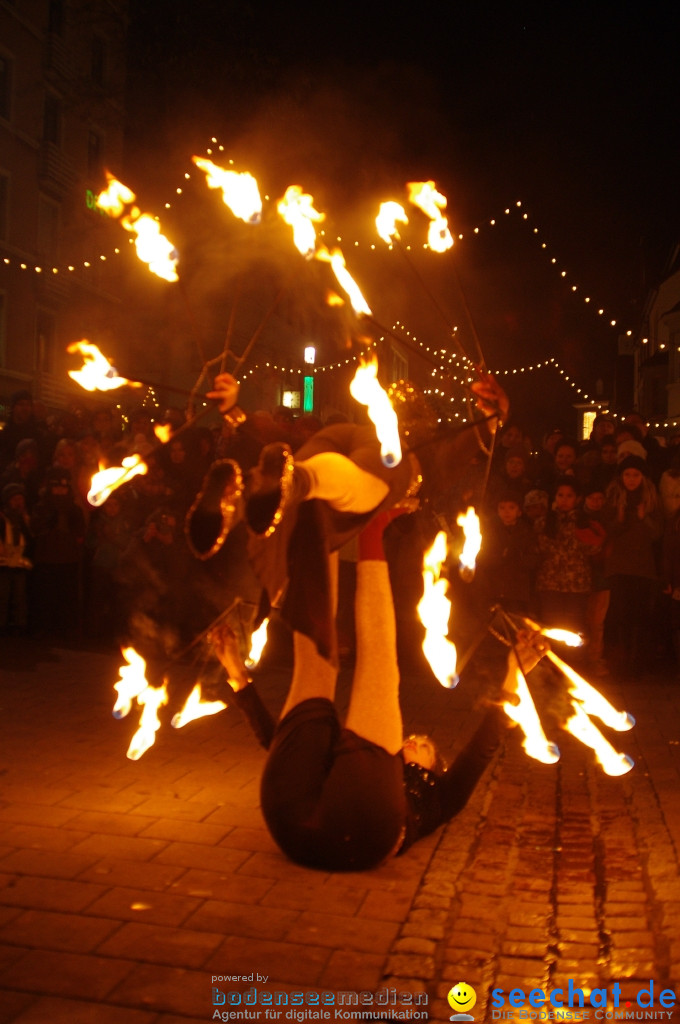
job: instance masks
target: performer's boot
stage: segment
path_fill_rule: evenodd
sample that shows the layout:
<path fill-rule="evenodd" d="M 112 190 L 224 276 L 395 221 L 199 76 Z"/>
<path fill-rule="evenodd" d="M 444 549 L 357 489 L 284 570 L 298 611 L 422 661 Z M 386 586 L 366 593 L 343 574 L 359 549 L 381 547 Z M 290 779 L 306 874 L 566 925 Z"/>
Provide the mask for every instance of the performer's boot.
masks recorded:
<path fill-rule="evenodd" d="M 268 537 L 273 533 L 291 504 L 305 500 L 309 492 L 311 483 L 307 471 L 299 464 L 295 464 L 290 447 L 282 442 L 275 442 L 264 447 L 261 452 L 257 467 L 252 470 L 246 486 L 246 520 L 252 532 L 261 537 Z"/>
<path fill-rule="evenodd" d="M 188 546 L 194 555 L 201 560 L 207 560 L 219 551 L 232 528 L 240 518 L 240 499 L 243 489 L 242 473 L 238 464 L 229 458 L 213 462 L 203 481 L 200 491 L 185 517 L 184 530 Z"/>

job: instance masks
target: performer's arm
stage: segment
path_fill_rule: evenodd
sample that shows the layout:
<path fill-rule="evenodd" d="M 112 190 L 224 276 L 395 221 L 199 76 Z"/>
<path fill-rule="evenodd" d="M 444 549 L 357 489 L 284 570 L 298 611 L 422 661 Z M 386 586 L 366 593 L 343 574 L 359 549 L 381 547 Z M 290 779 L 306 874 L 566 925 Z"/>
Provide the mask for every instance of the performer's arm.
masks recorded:
<path fill-rule="evenodd" d="M 275 727 L 274 720 L 262 701 L 248 674 L 239 651 L 238 640 L 229 626 L 223 623 L 210 632 L 210 640 L 216 655 L 226 670 L 227 680 L 234 693 L 236 703 L 246 718 L 258 742 L 266 749 L 270 747 Z"/>

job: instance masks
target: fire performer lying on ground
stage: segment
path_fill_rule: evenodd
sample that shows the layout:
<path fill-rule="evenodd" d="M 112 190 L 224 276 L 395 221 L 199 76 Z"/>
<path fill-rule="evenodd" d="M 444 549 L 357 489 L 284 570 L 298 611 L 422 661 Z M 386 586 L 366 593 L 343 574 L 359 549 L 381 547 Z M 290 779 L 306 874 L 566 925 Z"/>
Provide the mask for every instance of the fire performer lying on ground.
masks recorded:
<path fill-rule="evenodd" d="M 471 457 L 488 441 L 508 412 L 508 398 L 494 379 L 486 375 L 472 385 L 477 405 L 486 418 L 469 430 L 440 436 L 436 415 L 418 390 L 403 381 L 389 389 L 398 416 L 404 456 L 398 466 L 386 467 L 380 459 L 380 446 L 373 427 L 345 423 L 323 428 L 299 449 L 294 458 L 286 444 L 268 444 L 262 451 L 258 467 L 251 472 L 246 488 L 245 516 L 249 527 L 248 555 L 264 591 L 259 620 L 267 616 L 270 607 L 280 607 L 282 617 L 293 630 L 312 638 L 321 657 L 337 662 L 337 643 L 330 601 L 335 592 L 329 576 L 329 556 L 357 534 L 376 515 L 416 492 L 426 502 L 464 470 Z M 240 471 L 226 460 L 214 464 L 187 519 L 187 537 L 194 547 L 212 551 L 217 533 L 224 536 L 235 519 L 240 493 Z M 218 401 L 221 414 L 234 417 L 239 385 L 227 372 L 215 378 L 215 389 L 207 396 Z"/>
<path fill-rule="evenodd" d="M 276 725 L 261 701 L 245 669 L 234 634 L 227 626 L 218 627 L 211 636 L 215 651 L 224 666 L 235 697 L 260 742 L 269 752 L 261 783 L 261 804 L 264 818 L 274 840 L 292 860 L 309 867 L 333 871 L 366 870 L 377 866 L 390 856 L 399 854 L 462 810 L 512 723 L 499 706 L 492 705 L 463 751 L 446 771 L 433 742 L 426 736 L 403 737 L 394 611 L 387 564 L 383 556 L 382 531 L 395 513 L 380 514 L 360 534 L 355 613 L 356 617 L 357 654 L 349 708 L 344 729 L 340 724 L 334 703 L 337 669 L 320 656 L 312 640 L 299 632 L 294 633 L 295 662 L 290 690 Z M 520 638 L 516 648 L 524 673 L 531 671 L 548 647 L 537 634 Z M 510 651 L 503 698 L 516 691 L 516 656 Z"/>

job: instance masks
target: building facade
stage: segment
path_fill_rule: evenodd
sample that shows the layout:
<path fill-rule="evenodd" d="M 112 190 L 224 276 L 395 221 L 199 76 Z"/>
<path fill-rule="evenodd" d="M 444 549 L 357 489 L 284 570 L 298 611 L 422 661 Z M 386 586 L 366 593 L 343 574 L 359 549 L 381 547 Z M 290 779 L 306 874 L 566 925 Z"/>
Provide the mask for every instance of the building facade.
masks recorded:
<path fill-rule="evenodd" d="M 680 246 L 671 256 L 664 279 L 651 294 L 646 307 L 642 329 L 635 348 L 635 390 L 637 407 L 645 418 L 663 425 L 672 425 L 680 422 Z"/>
<path fill-rule="evenodd" d="M 66 374 L 65 346 L 92 331 L 101 330 L 119 302 L 115 268 L 103 265 L 116 257 L 100 211 L 95 207 L 94 197 L 104 184 L 103 167 L 122 159 L 125 99 L 126 0 L 0 0 L 0 405 L 5 407 L 13 391 L 26 388 L 49 407 L 63 405 L 71 389 Z"/>

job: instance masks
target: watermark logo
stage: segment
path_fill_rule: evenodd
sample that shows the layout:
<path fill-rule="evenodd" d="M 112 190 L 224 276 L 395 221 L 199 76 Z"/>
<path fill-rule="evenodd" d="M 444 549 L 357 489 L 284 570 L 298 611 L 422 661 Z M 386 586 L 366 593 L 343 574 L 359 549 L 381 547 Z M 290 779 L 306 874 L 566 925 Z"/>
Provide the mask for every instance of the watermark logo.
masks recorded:
<path fill-rule="evenodd" d="M 475 1006 L 477 999 L 475 990 L 471 986 L 464 982 L 459 982 L 450 989 L 447 995 L 448 1003 L 455 1013 L 448 1019 L 451 1021 L 473 1021 L 474 1017 L 467 1012 Z"/>

